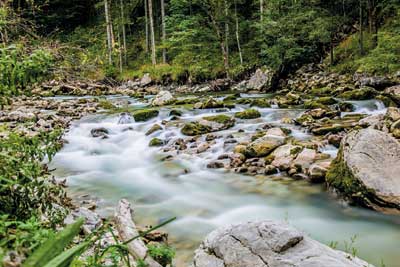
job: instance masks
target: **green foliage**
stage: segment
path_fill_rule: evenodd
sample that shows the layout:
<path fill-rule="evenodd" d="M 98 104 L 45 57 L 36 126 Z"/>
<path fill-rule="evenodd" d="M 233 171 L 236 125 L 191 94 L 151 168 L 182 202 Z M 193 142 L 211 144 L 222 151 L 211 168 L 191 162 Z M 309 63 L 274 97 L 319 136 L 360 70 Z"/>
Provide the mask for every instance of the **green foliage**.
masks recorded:
<path fill-rule="evenodd" d="M 60 147 L 60 131 L 55 131 L 49 134 L 42 133 L 34 137 L 26 137 L 15 134 L 11 134 L 6 138 L 0 139 L 0 214 L 9 214 L 11 219 L 28 219 L 35 215 L 46 214 L 55 219 L 57 217 L 62 216 L 62 209 L 58 209 L 53 206 L 54 203 L 62 203 L 65 193 L 57 186 L 51 183 L 47 178 L 47 171 L 46 167 L 42 165 L 42 161 L 47 158 L 51 160 Z"/>
<path fill-rule="evenodd" d="M 50 266 L 56 267 L 61 266 L 66 266 L 65 262 L 80 249 L 76 248 L 81 248 L 81 245 L 74 248 L 73 252 L 69 250 L 63 253 L 62 253 L 65 248 L 70 244 L 75 236 L 79 234 L 80 229 L 84 222 L 84 219 L 78 219 L 75 223 L 68 226 L 53 237 L 49 239 L 45 242 L 25 261 L 23 267 Z M 65 265 L 61 265 L 62 262 Z"/>
<path fill-rule="evenodd" d="M 53 56 L 49 51 L 41 49 L 37 49 L 31 52 L 25 51 L 23 45 L 11 45 L 0 49 L 0 96 L 17 94 L 20 89 L 23 89 L 30 84 L 42 81 L 49 75 L 50 69 L 53 65 Z"/>
<path fill-rule="evenodd" d="M 164 267 L 165 267 L 173 262 L 172 261 L 175 256 L 175 250 L 172 248 L 166 245 L 162 244 L 163 245 L 149 245 L 148 247 L 148 251 L 149 255 L 153 258 Z"/>
<path fill-rule="evenodd" d="M 31 217 L 31 218 L 25 221 L 14 220 L 9 218 L 9 215 L 0 215 L 0 251 L 3 250 L 4 252 L 9 251 L 14 251 L 21 255 L 30 255 L 34 249 L 40 245 L 46 240 L 54 236 L 54 230 L 44 227 L 43 223 L 35 217 Z M 3 255 L 2 256 L 0 252 L 0 261 Z"/>

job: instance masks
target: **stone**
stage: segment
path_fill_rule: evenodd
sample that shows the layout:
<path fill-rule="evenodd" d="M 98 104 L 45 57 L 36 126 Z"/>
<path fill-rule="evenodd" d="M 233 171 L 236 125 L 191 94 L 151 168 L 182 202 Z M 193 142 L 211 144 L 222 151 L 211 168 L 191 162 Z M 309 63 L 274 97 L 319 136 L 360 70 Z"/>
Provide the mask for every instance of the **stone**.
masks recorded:
<path fill-rule="evenodd" d="M 393 101 L 398 105 L 400 106 L 400 85 L 396 85 L 385 89 L 384 91 L 384 95 L 388 96 Z"/>
<path fill-rule="evenodd" d="M 149 145 L 151 147 L 158 147 L 163 145 L 164 143 L 164 141 L 158 138 L 154 138 L 150 140 Z"/>
<path fill-rule="evenodd" d="M 214 161 L 212 162 L 211 162 L 207 164 L 207 168 L 214 169 L 219 169 L 224 168 L 224 163 L 219 161 Z"/>
<path fill-rule="evenodd" d="M 198 154 L 202 153 L 206 151 L 210 148 L 210 144 L 208 142 L 204 142 L 202 143 L 198 146 L 197 151 Z"/>
<path fill-rule="evenodd" d="M 140 84 L 142 87 L 150 85 L 152 82 L 152 81 L 151 77 L 149 73 L 145 73 L 140 81 Z"/>
<path fill-rule="evenodd" d="M 337 189 L 346 198 L 357 204 L 388 213 L 400 213 L 400 143 L 394 138 L 388 134 L 371 128 L 367 128 L 349 133 L 343 140 L 337 158 L 332 162 L 332 166 L 328 172 L 326 179 L 329 185 Z"/>
<path fill-rule="evenodd" d="M 340 102 L 338 105 L 340 111 L 343 112 L 353 112 L 355 110 L 355 106 L 351 103 L 347 102 Z"/>
<path fill-rule="evenodd" d="M 167 91 L 163 90 L 158 93 L 152 101 L 152 106 L 161 106 L 173 104 L 175 101 L 175 99 L 169 91 Z"/>
<path fill-rule="evenodd" d="M 156 124 L 154 124 L 146 133 L 145 135 L 147 136 L 152 134 L 158 131 L 163 130 L 163 129 L 160 125 Z"/>
<path fill-rule="evenodd" d="M 212 127 L 210 126 L 205 125 L 201 124 L 198 122 L 188 122 L 190 123 L 186 123 L 181 130 L 181 133 L 188 136 L 195 136 L 204 134 L 212 132 Z"/>
<path fill-rule="evenodd" d="M 335 250 L 321 243 L 312 239 L 302 232 L 283 222 L 271 221 L 268 220 L 264 221 L 239 223 L 217 229 L 209 234 L 195 252 L 193 267 L 286 267 L 291 266 L 304 267 L 374 267 L 363 260 L 341 251 Z"/>
<path fill-rule="evenodd" d="M 305 170 L 309 169 L 312 163 L 314 163 L 317 158 L 317 153 L 314 149 L 304 148 L 298 155 L 294 161 L 293 164 L 295 167 L 301 169 L 304 173 L 306 172 Z"/>
<path fill-rule="evenodd" d="M 99 138 L 100 137 L 104 139 L 108 138 L 109 130 L 103 127 L 99 127 L 101 128 L 96 128 L 91 130 L 91 136 L 95 138 Z"/>
<path fill-rule="evenodd" d="M 393 107 L 389 107 L 387 110 L 386 114 L 385 115 L 385 119 L 387 119 L 391 121 L 396 121 L 400 120 L 400 109 L 398 108 Z"/>
<path fill-rule="evenodd" d="M 340 98 L 348 100 L 366 100 L 374 98 L 377 94 L 377 93 L 374 88 L 368 87 L 362 87 L 362 88 L 349 91 L 343 93 L 339 95 L 339 99 Z"/>
<path fill-rule="evenodd" d="M 125 113 L 121 113 L 118 121 L 118 124 L 128 124 L 132 123 L 132 116 L 131 118 L 130 114 L 123 112 Z"/>
<path fill-rule="evenodd" d="M 174 109 L 169 112 L 169 116 L 174 116 L 178 117 L 182 116 L 183 112 L 182 114 L 182 111 Z"/>
<path fill-rule="evenodd" d="M 380 91 L 384 89 L 393 85 L 393 81 L 391 81 L 388 77 L 380 76 L 376 76 L 372 77 L 364 77 L 359 79 L 360 86 L 366 86 L 371 87 L 375 89 Z"/>
<path fill-rule="evenodd" d="M 264 136 L 259 138 L 254 141 L 247 146 L 244 154 L 248 157 L 261 157 L 269 155 L 273 150 L 282 145 L 285 143 L 285 138 L 281 136 L 273 135 L 266 135 Z"/>
<path fill-rule="evenodd" d="M 158 116 L 159 112 L 158 110 L 150 109 L 145 109 L 137 111 L 132 114 L 136 122 L 142 122 L 147 121 Z"/>
<path fill-rule="evenodd" d="M 328 172 L 328 168 L 327 167 L 322 165 L 323 164 L 314 163 L 316 164 L 311 165 L 308 175 L 311 182 L 316 183 L 320 183 L 325 181 L 326 173 Z M 329 161 L 328 164 L 329 166 Z"/>
<path fill-rule="evenodd" d="M 275 74 L 272 70 L 268 69 L 264 70 L 260 69 L 257 69 L 256 71 L 251 77 L 247 83 L 246 88 L 249 90 L 255 90 L 270 89 L 273 85 Z"/>
<path fill-rule="evenodd" d="M 271 163 L 273 166 L 281 170 L 281 171 L 285 171 L 289 169 L 292 163 L 292 162 L 299 152 L 300 152 L 302 148 L 303 147 L 290 144 L 286 144 L 286 145 L 281 146 L 276 149 L 271 153 L 271 157 L 273 157 L 273 161 Z"/>
<path fill-rule="evenodd" d="M 255 119 L 261 117 L 261 113 L 257 110 L 253 109 L 249 109 L 244 111 L 235 113 L 235 117 L 241 119 Z"/>

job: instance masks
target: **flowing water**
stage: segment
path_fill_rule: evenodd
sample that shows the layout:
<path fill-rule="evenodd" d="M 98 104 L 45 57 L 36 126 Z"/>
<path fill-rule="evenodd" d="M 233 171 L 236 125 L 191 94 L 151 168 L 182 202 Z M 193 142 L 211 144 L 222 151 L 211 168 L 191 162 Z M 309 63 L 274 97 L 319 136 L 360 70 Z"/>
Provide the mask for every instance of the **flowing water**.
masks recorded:
<path fill-rule="evenodd" d="M 173 126 L 147 137 L 144 133 L 154 124 L 168 118 L 168 109 L 162 109 L 158 117 L 145 123 L 117 124 L 119 115 L 98 115 L 86 117 L 74 123 L 65 137 L 69 142 L 55 157 L 51 167 L 56 168 L 55 175 L 59 177 L 67 177 L 70 193 L 77 196 L 87 194 L 95 196 L 101 200 L 99 211 L 105 215 L 111 215 L 118 200 L 125 197 L 135 205 L 135 221 L 142 225 L 155 224 L 170 217 L 177 216 L 177 220 L 167 227 L 172 243 L 177 249 L 176 266 L 188 266 L 194 251 L 206 234 L 219 226 L 243 221 L 263 219 L 285 220 L 308 233 L 314 238 L 326 244 L 337 241 L 338 247 L 351 252 L 353 247 L 357 248 L 357 255 L 377 266 L 381 266 L 382 259 L 386 267 L 400 266 L 400 218 L 382 215 L 372 211 L 347 206 L 329 194 L 322 185 L 312 185 L 303 181 L 293 181 L 282 174 L 271 176 L 246 176 L 220 170 L 207 169 L 206 164 L 217 157 L 230 147 L 224 143 L 224 138 L 216 139 L 216 143 L 206 152 L 199 154 L 178 154 L 173 160 L 165 161 L 161 160 L 165 155 L 157 148 L 149 148 L 148 143 L 155 136 L 165 140 L 183 137 L 177 127 Z M 237 131 L 243 128 L 247 135 L 266 123 L 280 124 L 281 118 L 295 118 L 304 111 L 300 110 L 266 108 L 258 110 L 262 113 L 262 118 L 245 122 L 239 121 L 235 127 L 218 134 L 225 135 L 233 134 L 239 142 L 244 134 Z M 353 103 L 357 108 L 356 112 L 372 114 L 386 112 L 379 101 L 358 101 Z M 185 110 L 182 119 L 186 121 L 194 120 L 206 115 L 215 114 L 216 110 Z M 108 139 L 91 138 L 90 130 L 105 126 L 110 132 Z M 307 139 L 312 138 L 308 133 L 292 125 L 283 125 L 292 129 L 292 135 L 297 139 Z M 327 146 L 320 149 L 335 157 L 337 151 L 334 147 Z M 246 106 L 239 106 L 232 110 L 217 110 L 228 115 L 243 109 Z M 131 105 L 139 106 L 143 104 L 131 98 Z M 349 241 L 355 236 L 355 243 Z"/>

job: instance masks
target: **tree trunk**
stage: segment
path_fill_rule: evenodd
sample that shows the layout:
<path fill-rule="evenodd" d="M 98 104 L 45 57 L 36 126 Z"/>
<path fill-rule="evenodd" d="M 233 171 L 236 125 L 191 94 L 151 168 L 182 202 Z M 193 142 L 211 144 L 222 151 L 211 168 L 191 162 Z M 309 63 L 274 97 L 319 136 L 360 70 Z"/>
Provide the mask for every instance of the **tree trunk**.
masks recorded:
<path fill-rule="evenodd" d="M 124 64 L 127 65 L 127 54 L 126 37 L 126 25 L 124 11 L 124 5 L 123 0 L 120 0 L 121 15 L 122 23 L 122 40 L 124 60 Z"/>
<path fill-rule="evenodd" d="M 123 48 L 121 44 L 121 35 L 119 30 L 118 29 L 117 39 L 118 37 L 119 49 L 119 65 L 120 73 L 122 73 L 123 69 Z"/>
<path fill-rule="evenodd" d="M 166 39 L 166 32 L 165 15 L 165 5 L 164 0 L 161 0 L 161 8 L 162 32 L 162 37 L 163 49 L 162 53 L 163 61 L 164 65 L 167 61 L 167 57 L 165 45 Z"/>
<path fill-rule="evenodd" d="M 264 1 L 262 0 L 260 0 L 260 21 L 262 22 L 263 21 L 264 7 Z"/>
<path fill-rule="evenodd" d="M 145 50 L 147 54 L 149 51 L 149 30 L 148 13 L 148 0 L 144 0 L 145 12 L 145 29 L 146 41 Z"/>
<path fill-rule="evenodd" d="M 359 28 L 360 26 L 359 32 L 360 36 L 359 36 L 360 54 L 363 55 L 365 54 L 364 48 L 363 27 L 363 7 L 362 0 L 360 0 L 359 3 Z"/>
<path fill-rule="evenodd" d="M 228 4 L 227 0 L 224 1 L 225 13 L 225 43 L 226 49 L 225 47 L 227 59 L 229 65 L 229 24 L 228 17 L 229 13 L 228 8 Z"/>
<path fill-rule="evenodd" d="M 213 27 L 217 35 L 217 37 L 219 41 L 220 46 L 223 58 L 225 72 L 228 79 L 230 78 L 229 73 L 229 64 L 228 57 L 226 49 L 225 42 L 217 23 L 214 17 L 210 12 L 209 15 L 209 16 L 211 20 Z"/>
<path fill-rule="evenodd" d="M 158 64 L 156 62 L 155 37 L 154 26 L 153 9 L 153 5 L 152 0 L 148 0 L 148 9 L 149 13 L 150 29 L 151 47 L 151 54 L 152 64 L 154 65 Z"/>
<path fill-rule="evenodd" d="M 237 4 L 236 0 L 234 2 L 235 14 L 236 36 L 236 38 L 238 49 L 240 61 L 240 64 L 243 65 L 243 58 L 242 54 L 240 41 L 239 28 L 239 20 L 237 12 Z"/>
<path fill-rule="evenodd" d="M 377 5 L 376 0 L 369 0 L 367 1 L 368 9 L 368 19 L 369 31 L 372 35 L 372 46 L 375 47 L 377 46 L 378 42 L 378 35 L 377 37 L 378 32 L 377 13 Z"/>
<path fill-rule="evenodd" d="M 110 14 L 109 10 L 108 1 L 106 0 L 104 0 L 105 12 L 106 23 L 107 35 L 108 54 L 108 56 L 109 64 L 112 65 L 112 49 L 113 45 L 112 40 L 112 30 Z"/>

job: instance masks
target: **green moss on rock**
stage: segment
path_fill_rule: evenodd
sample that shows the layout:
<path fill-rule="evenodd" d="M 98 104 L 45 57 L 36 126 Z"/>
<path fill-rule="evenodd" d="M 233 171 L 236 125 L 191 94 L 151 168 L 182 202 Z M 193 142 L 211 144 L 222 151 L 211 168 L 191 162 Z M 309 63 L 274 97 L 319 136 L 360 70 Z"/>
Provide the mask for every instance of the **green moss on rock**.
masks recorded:
<path fill-rule="evenodd" d="M 159 112 L 158 110 L 150 109 L 145 109 L 137 111 L 132 114 L 136 122 L 141 122 L 149 120 L 158 116 Z"/>
<path fill-rule="evenodd" d="M 235 117 L 241 119 L 253 119 L 261 117 L 261 113 L 257 110 L 253 109 L 249 109 L 244 111 L 235 113 Z"/>
<path fill-rule="evenodd" d="M 188 124 L 187 122 L 181 130 L 181 133 L 188 136 L 193 136 L 200 135 L 204 134 L 209 133 L 212 131 L 212 128 L 209 126 L 204 125 L 199 123 L 200 122 L 189 122 Z"/>
<path fill-rule="evenodd" d="M 149 146 L 151 147 L 155 147 L 162 146 L 164 144 L 163 140 L 162 140 L 158 138 L 154 138 L 149 142 Z"/>
<path fill-rule="evenodd" d="M 340 98 L 348 100 L 366 100 L 374 98 L 377 94 L 376 90 L 372 88 L 368 87 L 364 87 L 362 88 L 353 90 L 345 92 L 339 95 Z"/>

